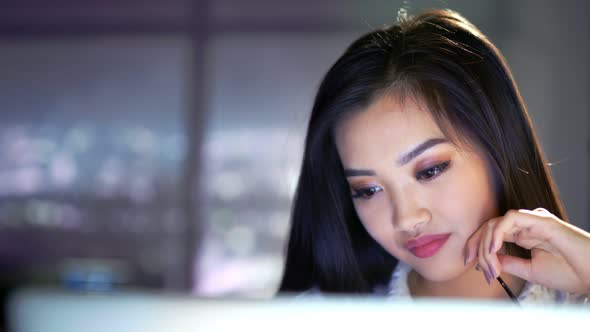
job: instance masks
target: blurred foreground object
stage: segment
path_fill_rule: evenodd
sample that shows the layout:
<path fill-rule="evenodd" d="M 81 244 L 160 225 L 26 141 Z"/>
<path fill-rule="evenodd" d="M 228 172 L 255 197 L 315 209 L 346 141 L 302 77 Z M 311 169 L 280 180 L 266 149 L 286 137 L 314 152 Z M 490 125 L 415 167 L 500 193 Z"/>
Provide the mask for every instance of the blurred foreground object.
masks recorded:
<path fill-rule="evenodd" d="M 9 322 L 13 332 L 122 331 L 280 331 L 337 330 L 381 329 L 395 324 L 399 326 L 411 326 L 413 331 L 429 331 L 438 330 L 442 327 L 451 327 L 456 331 L 470 330 L 487 331 L 496 331 L 499 326 L 509 325 L 511 330 L 578 330 L 588 323 L 589 311 L 584 307 L 540 307 L 518 308 L 509 303 L 426 300 L 409 302 L 372 298 L 278 298 L 273 300 L 217 299 L 164 296 L 126 293 L 103 295 L 77 293 L 67 293 L 38 289 L 30 289 L 16 293 L 9 305 Z M 493 319 L 497 324 L 485 324 Z"/>

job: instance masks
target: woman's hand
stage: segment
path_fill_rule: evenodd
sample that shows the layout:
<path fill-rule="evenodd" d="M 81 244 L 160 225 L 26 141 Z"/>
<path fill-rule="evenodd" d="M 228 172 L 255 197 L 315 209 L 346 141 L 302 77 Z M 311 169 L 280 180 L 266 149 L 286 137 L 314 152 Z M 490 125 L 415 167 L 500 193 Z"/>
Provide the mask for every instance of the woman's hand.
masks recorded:
<path fill-rule="evenodd" d="M 479 266 L 488 280 L 496 278 L 501 272 L 506 272 L 531 282 L 540 284 L 546 287 L 575 293 L 590 294 L 590 234 L 576 227 L 561 220 L 546 210 L 540 208 L 533 211 L 527 210 L 510 210 L 503 216 L 486 221 L 471 237 L 467 242 L 465 249 L 465 260 L 467 264 L 477 258 Z M 525 259 L 498 253 L 502 247 L 503 242 L 512 242 L 531 251 L 531 259 Z"/>

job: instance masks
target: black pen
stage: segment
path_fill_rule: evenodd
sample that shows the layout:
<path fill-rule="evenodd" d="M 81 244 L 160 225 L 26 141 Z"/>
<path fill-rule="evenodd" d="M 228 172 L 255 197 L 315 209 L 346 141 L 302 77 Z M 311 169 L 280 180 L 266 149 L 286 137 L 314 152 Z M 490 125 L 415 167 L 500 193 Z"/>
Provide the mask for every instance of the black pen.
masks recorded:
<path fill-rule="evenodd" d="M 496 279 L 500 284 L 506 292 L 510 298 L 514 303 L 519 304 L 517 297 L 515 296 L 503 280 L 499 275 Z"/>

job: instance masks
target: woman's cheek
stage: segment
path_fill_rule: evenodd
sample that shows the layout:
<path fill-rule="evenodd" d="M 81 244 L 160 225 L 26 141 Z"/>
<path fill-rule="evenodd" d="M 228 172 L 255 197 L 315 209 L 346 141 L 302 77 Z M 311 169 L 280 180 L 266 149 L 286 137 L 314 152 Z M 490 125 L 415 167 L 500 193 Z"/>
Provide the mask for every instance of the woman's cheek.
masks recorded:
<path fill-rule="evenodd" d="M 387 222 L 387 216 L 390 210 L 386 203 L 385 195 L 377 195 L 381 197 L 375 197 L 369 200 L 358 200 L 361 202 L 355 202 L 355 208 L 358 216 L 367 230 L 371 233 L 376 232 L 392 224 Z"/>
<path fill-rule="evenodd" d="M 459 176 L 460 172 L 447 174 L 450 175 L 445 180 L 439 182 L 431 198 L 431 202 L 433 202 L 433 209 L 436 210 L 436 215 L 441 219 L 453 224 L 455 224 L 450 226 L 455 228 L 462 233 L 469 235 L 479 228 L 482 222 L 481 217 L 482 211 L 482 198 L 480 194 L 472 189 L 473 186 L 479 186 L 478 180 L 469 177 Z"/>

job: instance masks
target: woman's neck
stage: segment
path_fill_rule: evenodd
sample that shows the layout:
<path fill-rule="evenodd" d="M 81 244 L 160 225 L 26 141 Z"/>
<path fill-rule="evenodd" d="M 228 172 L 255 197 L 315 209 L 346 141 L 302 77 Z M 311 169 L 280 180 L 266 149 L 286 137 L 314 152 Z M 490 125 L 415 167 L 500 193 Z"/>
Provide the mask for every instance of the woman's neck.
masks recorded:
<path fill-rule="evenodd" d="M 492 280 L 490 285 L 487 284 L 481 272 L 475 270 L 473 262 L 467 271 L 455 279 L 443 282 L 433 282 L 426 279 L 412 269 L 407 277 L 408 286 L 412 297 L 443 297 L 466 298 L 499 299 L 508 299 L 508 296 L 497 280 Z M 502 274 L 502 278 L 515 295 L 519 295 L 526 281 L 508 274 Z"/>

